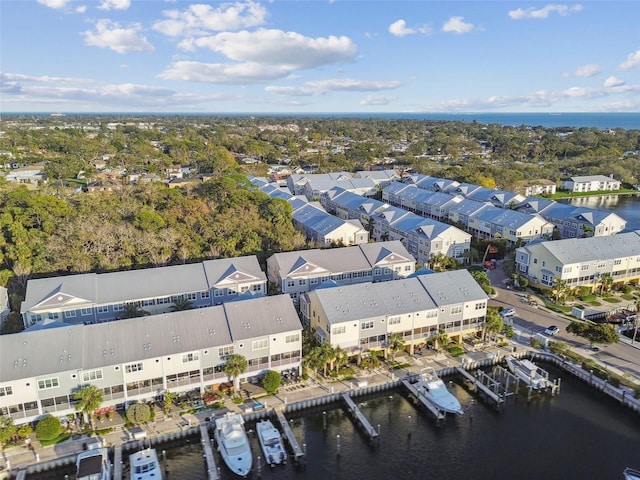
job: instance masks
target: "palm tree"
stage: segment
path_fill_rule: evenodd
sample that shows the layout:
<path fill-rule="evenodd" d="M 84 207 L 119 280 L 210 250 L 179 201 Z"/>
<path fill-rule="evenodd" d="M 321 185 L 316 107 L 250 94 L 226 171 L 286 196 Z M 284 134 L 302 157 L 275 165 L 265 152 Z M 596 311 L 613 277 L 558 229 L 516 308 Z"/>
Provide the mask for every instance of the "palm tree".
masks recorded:
<path fill-rule="evenodd" d="M 240 390 L 240 375 L 247 371 L 248 365 L 247 360 L 243 355 L 233 354 L 227 358 L 223 370 L 229 377 L 233 382 L 234 393 Z"/>
<path fill-rule="evenodd" d="M 169 308 L 172 312 L 189 310 L 194 308 L 194 305 L 192 301 L 183 296 L 180 296 L 175 299 L 172 306 Z"/>
<path fill-rule="evenodd" d="M 164 392 L 163 399 L 163 410 L 165 414 L 169 413 L 171 408 L 175 403 L 175 401 L 177 397 L 175 393 L 168 391 L 168 390 Z"/>
<path fill-rule="evenodd" d="M 85 385 L 75 392 L 73 397 L 76 402 L 77 400 L 76 411 L 82 412 L 85 417 L 88 415 L 91 424 L 91 428 L 94 429 L 94 424 L 93 420 L 94 412 L 99 409 L 103 401 L 103 391 L 95 386 L 93 385 Z"/>
<path fill-rule="evenodd" d="M 322 365 L 322 361 L 320 355 L 320 347 L 314 347 L 307 352 L 303 357 L 303 366 L 309 369 L 315 379 L 318 370 Z"/>
<path fill-rule="evenodd" d="M 602 274 L 600 279 L 601 283 L 600 294 L 602 296 L 604 292 L 608 292 L 612 285 L 614 281 L 612 276 L 611 273 L 607 272 Z"/>
<path fill-rule="evenodd" d="M 332 363 L 335 357 L 334 349 L 331 346 L 329 342 L 323 342 L 319 347 L 319 356 L 322 363 L 323 372 L 323 376 L 327 377 L 327 370 L 328 366 Z"/>
<path fill-rule="evenodd" d="M 124 311 L 121 317 L 123 319 L 128 319 L 141 317 L 150 315 L 150 313 L 142 308 L 139 302 L 135 302 L 131 303 L 124 304 Z"/>
<path fill-rule="evenodd" d="M 340 368 L 347 364 L 349 360 L 348 352 L 339 346 L 334 349 L 334 364 L 336 373 L 339 372 Z"/>
<path fill-rule="evenodd" d="M 569 289 L 568 285 L 566 281 L 556 277 L 553 281 L 553 290 L 555 294 L 555 300 L 558 304 L 566 295 Z"/>
<path fill-rule="evenodd" d="M 395 356 L 397 352 L 405 348 L 405 343 L 404 338 L 402 334 L 398 332 L 392 332 L 388 337 L 388 348 L 390 351 L 392 356 L 392 360 L 395 360 Z"/>
<path fill-rule="evenodd" d="M 432 341 L 434 342 L 434 348 L 439 352 L 442 346 L 446 345 L 449 343 L 449 339 L 448 335 L 444 329 L 440 328 L 437 334 L 432 337 Z"/>

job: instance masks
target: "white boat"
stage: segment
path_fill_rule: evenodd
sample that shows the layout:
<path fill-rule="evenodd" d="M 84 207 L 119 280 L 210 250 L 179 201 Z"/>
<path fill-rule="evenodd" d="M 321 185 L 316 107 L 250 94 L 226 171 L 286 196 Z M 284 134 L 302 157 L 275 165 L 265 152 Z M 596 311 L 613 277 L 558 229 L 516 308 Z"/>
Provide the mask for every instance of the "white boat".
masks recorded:
<path fill-rule="evenodd" d="M 223 416 L 215 419 L 215 425 L 214 436 L 218 446 L 218 450 L 229 469 L 234 473 L 240 476 L 246 476 L 250 472 L 252 465 L 252 456 L 249 441 L 244 426 L 244 420 L 241 414 L 229 412 Z"/>
<path fill-rule="evenodd" d="M 111 480 L 112 476 L 112 468 L 109 460 L 107 448 L 98 448 L 91 450 L 86 450 L 79 454 L 76 460 L 76 480 Z"/>
<path fill-rule="evenodd" d="M 425 396 L 437 408 L 445 412 L 450 413 L 463 414 L 463 410 L 459 401 L 447 388 L 445 384 L 439 377 L 434 369 L 430 367 L 426 367 L 421 370 L 418 382 L 414 385 L 420 394 Z"/>
<path fill-rule="evenodd" d="M 272 467 L 278 464 L 286 464 L 287 458 L 280 432 L 269 419 L 260 420 L 256 425 L 256 430 L 260 445 L 263 452 L 265 461 Z"/>
<path fill-rule="evenodd" d="M 130 476 L 130 480 L 163 480 L 162 471 L 156 449 L 148 448 L 135 452 L 129 456 Z"/>
<path fill-rule="evenodd" d="M 626 480 L 640 480 L 640 470 L 638 470 L 631 468 L 627 467 L 623 472 L 624 478 Z"/>
<path fill-rule="evenodd" d="M 536 365 L 532 362 L 526 359 L 517 359 L 508 355 L 505 360 L 510 371 L 528 385 L 535 389 L 544 389 L 552 386 L 552 382 L 549 380 L 549 376 L 547 372 Z"/>

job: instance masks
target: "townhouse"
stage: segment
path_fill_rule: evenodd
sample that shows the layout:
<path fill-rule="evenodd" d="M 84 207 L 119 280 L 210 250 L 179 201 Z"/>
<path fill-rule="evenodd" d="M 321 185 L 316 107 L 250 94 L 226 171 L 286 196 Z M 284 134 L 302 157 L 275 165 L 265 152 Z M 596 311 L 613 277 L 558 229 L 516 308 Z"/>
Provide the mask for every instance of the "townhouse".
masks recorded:
<path fill-rule="evenodd" d="M 243 380 L 261 376 L 268 370 L 300 369 L 302 350 L 302 326 L 289 295 L 278 295 L 227 303 L 223 305 L 104 323 L 69 325 L 39 329 L 0 337 L 0 415 L 11 417 L 16 424 L 27 423 L 47 413 L 59 416 L 75 413 L 74 392 L 86 385 L 94 385 L 103 392 L 103 407 L 121 407 L 128 402 L 153 399 L 168 391 L 176 393 L 193 391 L 200 393 L 230 380 L 224 372 L 225 359 L 232 354 L 240 354 L 248 360 L 248 369 L 240 376 Z"/>
<path fill-rule="evenodd" d="M 260 296 L 267 294 L 267 279 L 259 264 L 256 255 L 224 259 L 209 260 L 198 263 L 105 273 L 91 273 L 31 279 L 27 283 L 25 299 L 20 306 L 25 328 L 46 321 L 62 321 L 68 324 L 82 324 L 106 322 L 121 319 L 125 314 L 128 304 L 135 304 L 151 315 L 170 312 L 179 298 L 183 298 L 197 308 L 216 305 L 248 294 Z"/>
<path fill-rule="evenodd" d="M 392 281 L 384 283 L 360 284 L 327 289 L 318 289 L 302 295 L 301 300 L 302 322 L 313 329 L 318 338 L 334 347 L 340 347 L 346 350 L 350 356 L 361 356 L 369 351 L 382 350 L 388 347 L 389 334 L 400 333 L 412 354 L 414 346 L 423 344 L 443 329 L 451 339 L 459 341 L 466 335 L 477 335 L 484 326 L 488 297 L 466 269 Z"/>
<path fill-rule="evenodd" d="M 614 283 L 640 282 L 640 230 L 608 236 L 533 242 L 517 249 L 515 259 L 517 272 L 528 278 L 533 286 L 552 287 L 555 280 L 565 281 L 568 287 L 595 287 L 602 284 L 603 277 L 610 276 Z"/>
<path fill-rule="evenodd" d="M 620 181 L 613 179 L 613 176 L 609 177 L 602 175 L 593 175 L 589 176 L 579 176 L 569 177 L 561 179 L 561 189 L 573 192 L 613 191 L 620 189 L 621 185 Z"/>
<path fill-rule="evenodd" d="M 275 286 L 277 291 L 291 295 L 295 304 L 299 304 L 299 295 L 327 285 L 344 285 L 367 282 L 380 282 L 406 277 L 415 272 L 415 260 L 400 241 L 387 241 L 340 248 L 306 250 L 276 253 L 267 259 L 267 275 L 269 282 Z"/>

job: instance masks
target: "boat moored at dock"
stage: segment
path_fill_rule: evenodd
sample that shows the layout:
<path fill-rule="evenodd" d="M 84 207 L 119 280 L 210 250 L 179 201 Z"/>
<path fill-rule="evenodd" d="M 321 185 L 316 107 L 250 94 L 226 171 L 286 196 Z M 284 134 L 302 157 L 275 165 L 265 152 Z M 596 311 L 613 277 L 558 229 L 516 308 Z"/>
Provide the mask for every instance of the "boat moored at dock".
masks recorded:
<path fill-rule="evenodd" d="M 86 450 L 79 454 L 76 460 L 76 480 L 111 480 L 112 474 L 112 467 L 108 457 L 108 448 L 96 448 L 98 449 Z"/>
<path fill-rule="evenodd" d="M 244 426 L 244 419 L 241 414 L 229 412 L 223 416 L 215 419 L 215 425 L 214 436 L 217 443 L 218 449 L 225 463 L 232 472 L 240 476 L 244 477 L 248 475 L 252 466 L 252 455 L 248 438 Z"/>
<path fill-rule="evenodd" d="M 549 378 L 549 373 L 539 367 L 531 361 L 526 359 L 518 359 L 508 355 L 505 359 L 508 369 L 515 375 L 526 383 L 527 385 L 536 390 L 540 390 L 552 387 L 553 383 Z"/>
<path fill-rule="evenodd" d="M 463 414 L 463 410 L 459 401 L 447 388 L 445 384 L 432 367 L 426 367 L 421 370 L 417 381 L 414 386 L 419 394 L 423 395 L 438 409 L 447 413 Z"/>
<path fill-rule="evenodd" d="M 263 451 L 265 462 L 272 466 L 287 463 L 287 457 L 280 432 L 269 419 L 264 419 L 256 423 L 256 431 L 262 451 Z"/>
<path fill-rule="evenodd" d="M 156 450 L 151 448 L 137 451 L 129 456 L 130 476 L 130 480 L 163 480 L 162 471 Z"/>

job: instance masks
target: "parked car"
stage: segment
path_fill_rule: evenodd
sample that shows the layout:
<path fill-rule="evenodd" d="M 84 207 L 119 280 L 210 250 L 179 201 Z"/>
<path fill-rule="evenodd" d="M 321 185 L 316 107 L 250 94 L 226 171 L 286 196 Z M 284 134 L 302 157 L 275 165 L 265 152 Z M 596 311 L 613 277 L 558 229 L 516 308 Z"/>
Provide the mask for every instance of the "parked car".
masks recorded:
<path fill-rule="evenodd" d="M 545 329 L 544 333 L 547 335 L 552 336 L 558 333 L 559 332 L 559 328 L 557 326 L 553 325 Z"/>
<path fill-rule="evenodd" d="M 506 308 L 508 309 L 504 309 L 499 312 L 501 316 L 505 317 L 509 317 L 517 315 L 516 314 L 516 310 L 513 308 Z"/>

